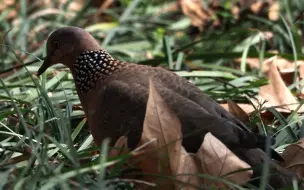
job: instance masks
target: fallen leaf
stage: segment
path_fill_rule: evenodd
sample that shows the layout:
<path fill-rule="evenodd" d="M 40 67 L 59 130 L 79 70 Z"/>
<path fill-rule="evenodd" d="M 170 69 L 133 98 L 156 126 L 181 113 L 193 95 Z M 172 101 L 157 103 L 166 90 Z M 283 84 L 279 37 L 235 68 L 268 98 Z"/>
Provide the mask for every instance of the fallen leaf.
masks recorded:
<path fill-rule="evenodd" d="M 300 178 L 304 178 L 304 138 L 301 138 L 298 142 L 290 145 L 286 148 L 282 155 L 285 161 L 285 168 L 289 169 L 291 171 L 295 172 Z"/>
<path fill-rule="evenodd" d="M 272 59 L 274 60 L 269 64 L 271 64 L 269 72 L 269 84 L 261 87 L 260 88 L 258 96 L 259 101 L 261 102 L 265 100 L 268 102 L 265 105 L 265 107 L 278 107 L 277 109 L 281 112 L 287 112 L 289 113 L 294 110 L 299 106 L 299 102 L 297 100 L 292 94 L 285 84 L 278 70 L 276 63 L 276 59 Z M 298 112 L 303 112 L 304 108 L 302 107 L 301 107 Z"/>
<path fill-rule="evenodd" d="M 248 115 L 249 115 L 256 110 L 254 108 L 251 104 L 241 103 L 237 103 L 237 106 L 241 109 Z M 232 114 L 239 119 L 240 119 L 238 115 L 231 112 L 231 109 L 233 108 L 229 108 L 229 104 L 227 103 L 225 104 L 220 104 L 221 106 Z"/>
<path fill-rule="evenodd" d="M 201 172 L 213 176 L 221 177 L 233 171 L 242 170 L 250 168 L 248 164 L 241 160 L 233 153 L 219 140 L 210 133 L 207 133 L 204 138 L 204 141 L 197 154 L 198 159 Z M 252 170 L 245 170 L 247 171 L 234 172 L 236 173 L 227 176 L 224 178 L 236 184 L 244 184 L 250 180 L 252 175 Z M 227 187 L 227 185 L 222 182 L 212 181 L 207 179 L 203 179 L 201 183 L 208 186 L 213 185 L 217 187 Z"/>
<path fill-rule="evenodd" d="M 268 16 L 268 19 L 273 21 L 277 21 L 279 17 L 280 6 L 278 2 L 274 0 L 266 0 L 262 1 L 254 0 L 242 0 L 238 1 L 233 5 L 232 12 L 234 18 L 238 19 L 242 18 L 240 14 L 248 9 L 249 11 L 248 10 L 249 13 L 264 17 Z M 240 11 L 241 9 L 242 11 L 242 12 Z"/>
<path fill-rule="evenodd" d="M 275 118 L 275 117 L 270 111 L 266 110 L 261 110 L 257 112 L 256 111 L 256 110 L 252 104 L 246 104 L 242 103 L 238 104 L 234 103 L 245 113 L 246 113 L 247 117 L 247 119 L 243 113 L 235 113 L 235 111 L 232 111 L 229 104 L 228 103 L 226 104 L 220 104 L 222 107 L 228 111 L 233 115 L 240 120 L 246 125 L 248 126 L 249 124 L 251 127 L 251 131 L 255 133 L 259 133 L 259 129 L 257 125 L 253 125 L 254 123 L 249 121 L 251 120 L 249 118 L 253 116 L 253 118 L 257 116 L 256 113 L 259 114 L 259 118 L 262 120 L 265 125 L 272 125 Z M 258 102 L 252 99 L 251 98 L 252 103 L 256 105 L 254 106 L 258 106 Z M 288 117 L 289 113 L 282 112 L 281 114 L 284 116 Z"/>
<path fill-rule="evenodd" d="M 294 75 L 295 73 L 293 68 L 291 69 L 285 69 L 279 70 L 279 72 L 281 76 L 282 79 L 286 85 L 290 85 L 294 83 Z"/>
<path fill-rule="evenodd" d="M 211 9 L 207 9 L 203 8 L 202 2 L 199 0 L 179 0 L 179 3 L 182 10 L 184 14 L 190 18 L 191 22 L 192 25 L 197 27 L 201 29 L 210 21 L 212 20 L 213 11 Z"/>
<path fill-rule="evenodd" d="M 279 2 L 275 1 L 272 1 L 269 6 L 268 16 L 269 20 L 273 21 L 277 21 L 279 18 L 280 10 L 280 6 Z"/>
<path fill-rule="evenodd" d="M 248 124 L 250 120 L 249 121 L 249 117 L 247 113 L 248 112 L 246 112 L 239 106 L 234 101 L 230 100 L 227 101 L 228 105 L 228 111 L 237 118 L 241 121 L 246 124 Z M 251 111 L 254 111 L 254 109 L 252 105 L 247 105 L 250 106 L 253 110 Z"/>
<path fill-rule="evenodd" d="M 8 13 L 2 15 L 6 18 L 5 19 L 9 20 L 14 18 L 16 17 L 18 13 L 17 12 L 14 8 L 10 8 L 17 5 L 14 4 L 18 4 L 13 0 L 4 0 L 6 1 L 1 1 L 0 6 L 0 12 L 3 12 L 4 14 L 4 10 L 8 11 Z"/>
<path fill-rule="evenodd" d="M 191 159 L 186 159 L 187 155 L 188 155 L 182 146 L 181 143 L 182 136 L 181 127 L 179 120 L 171 110 L 167 106 L 155 88 L 153 81 L 150 79 L 150 84 L 149 95 L 146 112 L 142 136 L 138 147 L 146 143 L 146 142 L 153 141 L 145 148 L 146 152 L 146 158 L 139 163 L 139 167 L 146 173 L 159 175 L 160 173 L 164 176 L 174 176 L 179 173 L 189 169 L 192 172 L 196 168 Z M 153 182 L 157 182 L 157 184 L 161 184 L 161 189 L 175 189 L 176 186 L 180 186 L 180 183 L 177 183 L 173 180 L 160 177 L 161 178 L 153 177 L 147 177 L 144 179 Z M 185 176 L 183 177 L 179 177 L 179 180 L 186 181 L 197 182 L 196 177 L 194 176 Z M 188 164 L 184 167 L 185 161 Z"/>
<path fill-rule="evenodd" d="M 100 6 L 96 14 L 96 16 L 101 16 L 101 15 L 104 11 L 105 10 L 111 6 L 114 2 L 114 0 L 104 0 L 98 3 L 100 3 Z"/>
<path fill-rule="evenodd" d="M 264 72 L 267 75 L 269 75 L 269 72 L 272 68 L 273 61 L 274 61 L 280 73 L 285 72 L 289 72 L 287 73 L 294 72 L 295 72 L 295 63 L 289 60 L 283 59 L 285 58 L 280 58 L 276 56 L 271 58 L 265 63 L 264 63 L 266 68 Z M 299 68 L 299 66 L 304 64 L 304 61 L 297 61 L 296 64 Z"/>
<path fill-rule="evenodd" d="M 265 2 L 259 1 L 257 1 L 250 4 L 250 9 L 253 13 L 257 14 L 261 11 L 263 7 Z"/>
<path fill-rule="evenodd" d="M 236 5 L 234 5 L 231 10 L 232 16 L 233 14 L 234 19 L 239 19 L 240 17 L 240 7 Z"/>
<path fill-rule="evenodd" d="M 304 79 L 304 61 L 298 61 L 298 65 L 297 63 L 298 67 L 299 65 L 298 69 L 300 80 Z"/>
<path fill-rule="evenodd" d="M 245 103 L 237 104 L 231 100 L 230 103 L 224 104 L 220 104 L 220 105 L 234 116 L 244 123 L 246 125 L 252 125 L 252 123 L 250 123 L 250 116 L 255 113 L 256 110 L 252 104 L 243 104 Z M 257 133 L 259 133 L 259 129 L 258 126 L 255 125 L 251 127 L 251 131 Z M 263 111 L 261 115 L 264 114 L 265 110 L 264 112 Z M 262 117 L 264 123 L 264 117 Z"/>
<path fill-rule="evenodd" d="M 265 60 L 262 65 L 262 72 L 266 75 L 264 76 L 269 76 L 269 74 L 273 60 L 276 58 L 275 63 L 284 82 L 289 85 L 293 83 L 293 77 L 295 70 L 295 65 L 293 61 L 287 60 L 283 58 L 279 58 L 275 56 Z M 247 58 L 246 61 L 247 65 L 252 69 L 259 69 L 260 67 L 260 62 L 259 58 Z M 300 78 L 298 79 L 303 79 L 304 77 L 304 61 L 300 60 L 296 62 L 297 67 L 298 65 L 298 70 Z M 239 59 L 235 59 L 235 62 L 239 64 L 240 62 L 241 64 L 241 58 L 237 58 Z"/>
<path fill-rule="evenodd" d="M 265 59 L 262 65 L 262 72 L 266 74 L 269 72 L 271 66 L 272 60 L 276 58 L 276 63 L 279 70 L 290 69 L 294 69 L 294 66 L 293 62 L 290 61 L 282 58 L 279 58 L 275 56 Z M 259 69 L 260 67 L 260 59 L 258 58 L 247 58 L 246 61 L 247 64 L 250 68 L 255 69 Z M 236 64 L 237 63 L 241 63 L 241 58 L 237 58 L 239 59 L 235 59 Z M 303 61 L 298 61 L 297 64 L 299 64 Z"/>

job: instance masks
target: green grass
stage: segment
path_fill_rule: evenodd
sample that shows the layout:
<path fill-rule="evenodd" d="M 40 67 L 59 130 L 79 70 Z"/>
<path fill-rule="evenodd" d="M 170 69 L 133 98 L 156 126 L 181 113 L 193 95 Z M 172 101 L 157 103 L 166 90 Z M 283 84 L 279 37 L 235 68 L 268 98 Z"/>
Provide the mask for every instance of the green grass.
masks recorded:
<path fill-rule="evenodd" d="M 233 19 L 229 8 L 217 11 L 217 15 L 226 15 L 221 28 L 217 29 L 210 27 L 196 35 L 189 35 L 190 20 L 179 11 L 170 13 L 160 13 L 161 8 L 168 6 L 173 1 L 146 1 L 140 0 L 126 1 L 120 6 L 116 6 L 105 11 L 98 21 L 94 22 L 93 18 L 98 8 L 92 6 L 89 1 L 77 12 L 70 11 L 67 6 L 73 1 L 68 1 L 59 7 L 57 1 L 53 1 L 49 4 L 38 5 L 38 3 L 28 4 L 26 0 L 21 0 L 12 6 L 0 12 L 0 33 L 1 37 L 0 56 L 0 174 L 0 190 L 6 184 L 8 188 L 21 189 L 47 189 L 100 188 L 113 181 L 110 174 L 106 175 L 105 168 L 114 163 L 125 160 L 128 156 L 122 156 L 113 160 L 108 160 L 105 155 L 107 148 L 106 142 L 100 147 L 94 147 L 84 117 L 84 113 L 79 109 L 80 103 L 74 87 L 71 74 L 59 65 L 52 67 L 38 79 L 34 74 L 38 69 L 45 54 L 45 41 L 49 33 L 60 26 L 71 25 L 84 28 L 97 38 L 102 46 L 118 59 L 154 66 L 165 66 L 191 81 L 210 96 L 220 102 L 225 102 L 228 98 L 238 102 L 248 102 L 247 96 L 256 96 L 259 87 L 267 82 L 260 69 L 252 70 L 247 66 L 246 57 L 254 57 L 263 60 L 275 54 L 265 52 L 269 50 L 279 50 L 278 55 L 292 61 L 303 59 L 303 49 L 300 43 L 303 37 L 304 28 L 301 20 L 292 22 L 299 15 L 304 4 L 301 0 L 288 1 L 284 0 L 279 1 L 282 7 L 281 16 L 278 21 L 274 22 L 262 17 L 254 15 L 248 15 L 238 22 Z M 303 120 L 295 111 L 287 119 L 274 109 L 269 109 L 275 116 L 274 123 L 279 122 L 278 131 L 275 131 L 277 142 L 275 146 L 279 151 L 286 145 L 297 141 L 303 134 L 303 128 L 297 123 Z M 260 31 L 271 31 L 274 35 L 271 43 L 262 38 Z M 17 15 L 10 19 L 5 18 L 11 10 L 17 11 Z M 234 58 L 243 58 L 240 67 L 233 63 Z M 300 92 L 300 86 L 295 82 L 291 92 Z M 100 150 L 103 157 L 98 158 L 95 150 Z M 262 190 L 268 181 L 264 178 L 261 186 Z M 229 1 L 224 0 L 221 5 L 226 6 Z M 147 53 L 151 55 L 151 59 L 147 59 Z M 193 72 L 187 72 L 195 68 Z M 57 69 L 56 74 L 52 73 Z"/>

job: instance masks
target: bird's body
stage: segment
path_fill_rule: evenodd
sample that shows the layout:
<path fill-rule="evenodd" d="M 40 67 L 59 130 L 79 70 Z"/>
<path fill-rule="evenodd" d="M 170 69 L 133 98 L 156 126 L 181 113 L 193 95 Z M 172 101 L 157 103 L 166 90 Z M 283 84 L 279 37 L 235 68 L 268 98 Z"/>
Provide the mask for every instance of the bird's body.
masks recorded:
<path fill-rule="evenodd" d="M 128 135 L 128 145 L 131 149 L 135 148 L 139 141 L 141 136 L 149 92 L 149 80 L 152 79 L 158 92 L 170 108 L 180 120 L 182 126 L 183 140 L 183 145 L 188 152 L 196 152 L 200 147 L 206 133 L 210 132 L 220 140 L 238 156 L 253 167 L 263 163 L 264 157 L 263 149 L 265 145 L 266 137 L 253 133 L 241 122 L 211 99 L 203 94 L 197 87 L 178 75 L 162 68 L 133 64 L 117 60 L 110 56 L 106 51 L 101 49 L 93 37 L 81 29 L 72 27 L 58 29 L 50 36 L 48 42 L 48 56 L 44 64 L 38 72 L 40 74 L 49 66 L 57 62 L 61 62 L 70 68 L 75 81 L 77 92 L 79 96 L 87 118 L 90 129 L 96 143 L 100 144 L 103 139 L 110 137 L 113 143 L 118 138 L 123 135 Z M 61 38 L 65 38 L 65 41 L 70 43 L 71 48 L 61 49 L 60 46 L 54 45 L 54 41 L 60 41 Z M 86 41 L 90 41 L 90 45 L 86 46 Z M 69 44 L 63 44 L 63 47 L 69 47 Z M 280 183 L 284 183 L 284 179 L 280 179 Z M 85 47 L 78 45 L 83 43 Z"/>
<path fill-rule="evenodd" d="M 238 120 L 212 100 L 206 96 L 194 85 L 174 73 L 159 67 L 153 67 L 128 63 L 117 60 L 112 57 L 103 50 L 83 52 L 76 60 L 74 76 L 77 90 L 88 119 L 90 128 L 95 140 L 98 144 L 107 137 L 111 137 L 113 143 L 119 137 L 123 135 L 128 135 L 128 144 L 131 149 L 135 148 L 140 138 L 142 130 L 148 97 L 149 87 L 149 80 L 152 78 L 159 92 L 164 100 L 180 119 L 184 136 L 183 144 L 188 152 L 196 152 L 203 141 L 203 137 L 207 132 L 211 132 L 230 148 L 263 148 L 265 137 L 255 134 L 250 131 Z M 96 70 L 88 73 L 88 67 L 80 67 L 76 64 L 81 64 L 85 65 L 85 62 L 96 62 L 92 67 Z"/>

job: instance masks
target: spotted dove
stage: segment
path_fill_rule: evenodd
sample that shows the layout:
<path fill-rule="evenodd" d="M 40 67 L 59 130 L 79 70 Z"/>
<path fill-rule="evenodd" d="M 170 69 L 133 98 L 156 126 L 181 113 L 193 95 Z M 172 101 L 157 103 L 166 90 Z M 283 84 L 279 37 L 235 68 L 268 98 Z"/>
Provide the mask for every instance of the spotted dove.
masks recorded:
<path fill-rule="evenodd" d="M 149 85 L 150 78 L 153 78 L 154 83 L 157 90 L 169 107 L 177 116 L 180 120 L 182 127 L 183 139 L 182 144 L 188 152 L 196 152 L 200 147 L 206 133 L 210 132 L 220 140 L 238 156 L 253 167 L 263 163 L 265 153 L 260 149 L 264 149 L 266 137 L 258 134 L 253 133 L 241 122 L 224 109 L 214 101 L 205 95 L 194 85 L 174 73 L 159 67 L 153 67 L 129 63 L 115 59 L 108 53 L 100 47 L 98 43 L 91 35 L 81 28 L 73 27 L 64 27 L 58 29 L 49 36 L 47 43 L 47 56 L 43 64 L 38 71 L 38 75 L 42 74 L 47 68 L 56 63 L 62 63 L 70 69 L 75 81 L 76 89 L 87 118 L 89 127 L 96 143 L 100 144 L 102 140 L 108 137 L 112 139 L 112 144 L 122 135 L 128 135 L 128 147 L 131 149 L 135 148 L 140 139 L 143 125 L 148 97 Z M 276 181 L 272 185 L 282 185 L 290 182 L 291 177 L 283 177 L 276 179 L 269 178 Z M 272 150 L 273 157 L 277 159 L 281 159 L 277 153 Z M 274 171 L 282 169 L 272 162 Z M 281 173 L 288 173 L 283 168 Z"/>

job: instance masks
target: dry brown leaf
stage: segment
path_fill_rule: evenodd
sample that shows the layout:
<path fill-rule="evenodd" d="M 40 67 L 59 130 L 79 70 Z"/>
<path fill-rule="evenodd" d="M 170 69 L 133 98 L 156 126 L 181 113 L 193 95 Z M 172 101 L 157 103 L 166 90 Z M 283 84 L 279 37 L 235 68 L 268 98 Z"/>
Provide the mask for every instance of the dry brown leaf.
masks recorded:
<path fill-rule="evenodd" d="M 265 70 L 265 74 L 269 74 L 270 69 L 272 69 L 272 64 L 274 61 L 279 71 L 283 73 L 286 72 L 291 73 L 289 72 L 294 72 L 295 66 L 294 62 L 293 62 L 289 60 L 283 59 L 284 58 L 272 57 L 274 58 L 270 58 L 265 64 L 266 69 Z M 304 64 L 304 61 L 298 61 L 297 60 L 296 65 L 299 66 L 303 64 Z"/>
<path fill-rule="evenodd" d="M 281 58 L 272 57 L 264 61 L 264 63 L 262 65 L 262 72 L 267 76 L 269 76 L 269 71 L 270 71 L 273 60 L 276 59 L 275 62 L 276 65 L 282 78 L 287 85 L 288 83 L 288 85 L 293 83 L 293 77 L 295 69 L 295 65 L 292 61 Z M 247 64 L 250 68 L 255 69 L 259 69 L 260 67 L 260 60 L 257 58 L 247 58 L 246 61 Z M 303 79 L 304 77 L 304 61 L 299 60 L 296 63 L 298 67 L 298 70 L 300 78 L 298 79 Z M 241 63 L 241 58 L 235 60 L 236 63 Z"/>
<path fill-rule="evenodd" d="M 241 103 L 237 103 L 237 106 L 241 108 L 239 109 L 241 109 L 248 115 L 249 115 L 254 111 L 255 111 L 254 107 L 250 104 Z M 230 109 L 228 103 L 224 104 L 220 104 L 223 108 L 230 112 L 231 108 Z M 240 119 L 236 114 L 235 116 L 233 112 L 232 114 L 239 119 Z"/>
<path fill-rule="evenodd" d="M 104 11 L 105 10 L 110 7 L 113 3 L 115 1 L 111 0 L 103 0 L 100 4 L 100 6 L 96 14 L 98 16 L 100 16 Z"/>
<path fill-rule="evenodd" d="M 197 27 L 201 29 L 212 19 L 211 16 L 213 15 L 213 11 L 210 9 L 204 9 L 201 1 L 199 0 L 179 0 L 179 3 L 181 7 L 184 14 L 190 18 L 191 22 L 192 25 Z"/>
<path fill-rule="evenodd" d="M 90 4 L 93 7 L 97 8 L 99 7 L 97 15 L 100 16 L 103 11 L 107 8 L 113 4 L 113 0 L 92 0 Z M 69 4 L 68 9 L 71 11 L 78 11 L 85 5 L 87 1 L 85 0 L 74 0 Z M 66 4 L 67 0 L 60 0 L 59 3 L 60 5 Z M 47 2 L 45 2 L 45 4 L 50 4 Z"/>
<path fill-rule="evenodd" d="M 270 5 L 269 6 L 268 16 L 269 20 L 273 21 L 277 21 L 279 18 L 280 10 L 280 6 L 279 2 L 275 1 L 272 1 Z"/>
<path fill-rule="evenodd" d="M 295 67 L 293 62 L 282 58 L 276 58 L 276 62 L 277 66 L 280 71 L 282 70 L 289 69 L 294 69 L 294 67 Z M 246 61 L 249 67 L 255 69 L 259 69 L 260 67 L 260 62 L 259 58 L 247 58 Z M 262 65 L 262 72 L 266 74 L 268 74 L 269 70 L 270 70 L 271 64 L 274 61 L 272 60 L 276 57 L 272 57 L 270 58 L 265 60 L 263 64 Z M 241 58 L 237 58 L 239 59 L 235 59 L 236 64 L 237 63 L 241 63 Z M 299 65 L 304 64 L 304 61 L 297 61 L 297 65 Z"/>
<path fill-rule="evenodd" d="M 299 74 L 300 80 L 304 79 L 304 61 L 300 61 L 298 64 L 299 66 L 298 70 Z"/>
<path fill-rule="evenodd" d="M 289 169 L 291 171 L 295 172 L 300 178 L 304 178 L 304 138 L 301 138 L 297 143 L 289 145 L 285 150 L 282 155 L 285 161 L 285 168 Z"/>
<path fill-rule="evenodd" d="M 232 13 L 234 17 L 234 18 L 238 19 L 241 18 L 240 15 L 240 10 L 246 11 L 246 9 L 250 10 L 249 13 L 252 13 L 261 16 L 265 17 L 268 16 L 268 19 L 273 21 L 277 21 L 279 17 L 279 13 L 280 7 L 279 3 L 275 0 L 241 0 L 237 3 L 234 4 L 232 8 Z"/>
<path fill-rule="evenodd" d="M 258 14 L 261 10 L 263 7 L 265 2 L 259 1 L 257 1 L 251 4 L 250 5 L 250 9 L 253 13 Z"/>
<path fill-rule="evenodd" d="M 246 112 L 239 106 L 234 101 L 230 100 L 227 101 L 228 105 L 228 111 L 237 118 L 241 121 L 246 124 L 247 123 L 249 123 L 249 117 L 247 113 L 249 112 Z M 253 109 L 252 111 L 254 111 L 254 109 L 252 105 L 249 105 L 247 106 Z"/>
<path fill-rule="evenodd" d="M 234 19 L 239 19 L 240 17 L 240 7 L 236 5 L 234 5 L 231 10 L 232 16 L 233 14 Z"/>
<path fill-rule="evenodd" d="M 145 148 L 146 152 L 146 158 L 139 163 L 139 167 L 146 173 L 159 174 L 166 176 L 174 176 L 179 173 L 183 173 L 186 171 L 192 172 L 196 168 L 190 158 L 184 158 L 188 155 L 181 144 L 181 139 L 182 135 L 181 130 L 181 126 L 179 120 L 171 110 L 167 106 L 155 88 L 154 83 L 150 80 L 149 96 L 143 130 L 142 137 L 138 146 L 145 144 L 146 142 L 153 141 Z M 157 182 L 157 184 L 162 184 L 160 189 L 175 189 L 175 186 L 179 186 L 179 183 L 174 183 L 174 180 L 160 179 L 154 177 L 144 178 L 151 182 Z M 186 182 L 187 181 L 198 184 L 195 176 L 186 176 L 178 178 L 178 179 Z"/>
<path fill-rule="evenodd" d="M 294 110 L 298 107 L 299 103 L 295 97 L 292 94 L 285 84 L 278 70 L 276 62 L 276 59 L 272 59 L 274 60 L 269 64 L 271 64 L 269 72 L 269 84 L 261 87 L 259 91 L 259 93 L 258 97 L 260 101 L 267 100 L 265 107 L 280 106 L 278 110 L 282 112 L 288 112 L 288 113 Z M 300 108 L 299 112 L 304 112 L 304 107 Z"/>
<path fill-rule="evenodd" d="M 292 84 L 294 79 L 294 63 L 288 60 L 274 56 L 264 61 L 262 70 L 268 79 L 269 77 L 270 84 L 264 86 L 260 88 L 259 95 L 259 102 L 263 102 L 263 100 L 267 100 L 268 102 L 264 107 L 280 106 L 282 107 L 277 110 L 282 112 L 289 113 L 293 110 L 295 110 L 299 104 L 297 100 L 291 93 L 288 89 L 286 85 Z M 247 61 L 248 65 L 252 68 L 259 68 L 259 60 L 255 58 L 248 58 Z M 297 61 L 298 69 L 300 78 L 298 79 L 304 78 L 304 61 Z M 258 101 L 252 100 L 255 105 L 258 105 Z M 300 108 L 299 112 L 303 112 L 304 108 Z M 286 106 L 281 106 L 286 104 L 290 104 Z"/>
<path fill-rule="evenodd" d="M 252 114 L 255 110 L 254 106 L 251 104 L 237 104 L 233 101 L 231 100 L 226 101 L 229 103 L 225 104 L 221 104 L 222 107 L 228 111 L 234 116 L 244 123 L 245 124 L 250 124 L 250 114 Z M 251 129 L 254 132 L 258 133 L 259 131 L 258 127 L 256 126 Z M 266 118 L 263 117 L 265 112 L 261 112 L 264 114 L 261 114 L 263 121 L 263 122 L 267 121 Z"/>
<path fill-rule="evenodd" d="M 289 86 L 290 85 L 294 83 L 294 73 L 295 75 L 294 69 L 281 69 L 283 70 L 279 70 L 279 75 L 280 73 L 281 77 L 285 84 Z"/>
<path fill-rule="evenodd" d="M 0 6 L 0 12 L 4 12 L 5 10 L 9 10 L 9 11 L 6 15 L 4 14 L 2 14 L 6 16 L 5 17 L 5 19 L 9 19 L 8 20 L 13 18 L 17 16 L 17 11 L 15 9 L 11 8 L 13 9 L 9 9 L 17 3 L 13 0 L 3 0 L 5 1 L 1 1 Z"/>
<path fill-rule="evenodd" d="M 207 133 L 204 138 L 204 141 L 197 154 L 198 159 L 201 173 L 205 173 L 210 175 L 219 177 L 227 174 L 233 171 L 241 170 L 250 168 L 250 165 L 241 160 L 233 153 L 219 140 L 210 133 Z M 252 170 L 246 170 L 248 171 L 237 172 L 233 174 L 224 177 L 228 180 L 236 184 L 244 184 L 250 180 L 252 175 Z M 212 181 L 207 179 L 203 179 L 202 183 L 209 186 L 214 185 L 217 187 L 228 187 L 221 182 Z"/>

